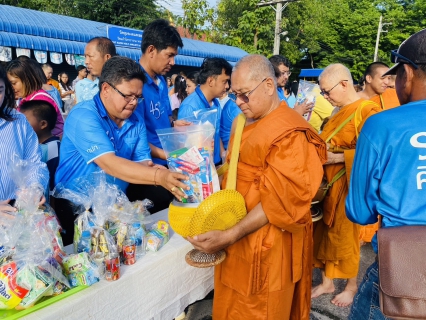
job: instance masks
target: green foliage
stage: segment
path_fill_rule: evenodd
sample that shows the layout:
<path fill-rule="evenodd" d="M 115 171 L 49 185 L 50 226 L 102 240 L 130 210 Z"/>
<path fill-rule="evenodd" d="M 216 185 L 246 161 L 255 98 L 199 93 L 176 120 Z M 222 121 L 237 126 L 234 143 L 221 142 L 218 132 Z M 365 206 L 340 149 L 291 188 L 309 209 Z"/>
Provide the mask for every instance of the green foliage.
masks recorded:
<path fill-rule="evenodd" d="M 381 35 L 379 49 L 379 60 L 390 64 L 390 50 L 398 48 L 401 42 L 411 34 L 426 27 L 426 0 L 301 0 L 290 4 L 283 12 L 281 30 L 285 30 L 289 33 L 281 38 L 280 53 L 286 56 L 296 67 L 300 66 L 317 68 L 321 68 L 333 63 L 342 63 L 349 67 L 355 79 L 360 77 L 368 64 L 373 62 L 379 18 L 383 14 L 383 22 L 393 24 L 384 26 Z M 259 0 L 221 0 L 218 4 L 216 11 L 216 17 L 206 25 L 206 20 L 198 19 L 203 24 L 192 23 L 191 30 L 201 30 L 207 37 L 211 41 L 239 47 L 250 53 L 259 53 L 268 56 L 272 56 L 275 26 L 275 11 L 269 7 L 258 7 Z M 191 16 L 190 11 L 196 11 L 201 18 L 200 4 L 196 9 L 189 7 L 185 7 L 185 15 Z M 193 22 L 198 21 L 192 17 Z"/>
<path fill-rule="evenodd" d="M 62 0 L 3 0 L 3 4 L 16 6 L 70 16 L 112 24 L 140 29 L 143 29 L 148 23 L 157 18 L 168 15 L 158 6 L 154 0 L 72 0 L 68 1 Z"/>

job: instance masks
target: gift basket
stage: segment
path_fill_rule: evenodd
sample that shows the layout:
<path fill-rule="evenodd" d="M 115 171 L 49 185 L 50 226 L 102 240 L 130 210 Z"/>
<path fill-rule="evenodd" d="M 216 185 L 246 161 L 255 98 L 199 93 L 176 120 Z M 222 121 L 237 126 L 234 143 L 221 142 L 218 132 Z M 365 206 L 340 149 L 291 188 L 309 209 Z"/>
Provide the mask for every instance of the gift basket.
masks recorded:
<path fill-rule="evenodd" d="M 174 200 L 169 208 L 169 221 L 173 230 L 184 237 L 193 236 L 213 230 L 225 230 L 233 226 L 246 215 L 246 211 L 244 199 L 240 193 L 236 191 L 236 172 L 239 152 L 232 152 L 226 189 L 221 191 L 211 182 L 210 177 L 218 176 L 212 160 L 214 128 L 208 120 L 206 122 L 191 126 L 157 130 L 164 151 L 168 157 L 169 168 L 187 175 L 190 179 L 186 182 L 190 187 L 190 191 L 184 190 L 188 197 L 186 201 L 180 201 Z M 197 267 L 208 267 L 216 265 L 223 261 L 226 255 L 223 250 L 213 254 L 207 254 L 194 249 L 186 255 L 187 264 Z M 237 122 L 237 127 L 234 140 L 233 150 L 239 150 L 241 137 L 245 122 L 245 116 L 239 115 Z"/>

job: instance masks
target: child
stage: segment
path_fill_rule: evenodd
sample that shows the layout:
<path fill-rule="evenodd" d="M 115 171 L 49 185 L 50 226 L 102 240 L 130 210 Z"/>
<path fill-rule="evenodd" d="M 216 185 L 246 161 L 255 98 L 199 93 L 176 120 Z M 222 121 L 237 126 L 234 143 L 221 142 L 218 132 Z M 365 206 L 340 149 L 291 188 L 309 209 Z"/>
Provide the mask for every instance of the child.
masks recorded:
<path fill-rule="evenodd" d="M 43 100 L 33 100 L 22 103 L 19 111 L 24 114 L 37 135 L 42 152 L 42 161 L 46 163 L 50 174 L 49 187 L 50 192 L 52 192 L 55 186 L 54 179 L 55 181 L 55 174 L 59 161 L 59 153 L 60 141 L 59 137 L 52 135 L 52 130 L 55 128 L 57 116 L 56 111 L 52 104 Z"/>

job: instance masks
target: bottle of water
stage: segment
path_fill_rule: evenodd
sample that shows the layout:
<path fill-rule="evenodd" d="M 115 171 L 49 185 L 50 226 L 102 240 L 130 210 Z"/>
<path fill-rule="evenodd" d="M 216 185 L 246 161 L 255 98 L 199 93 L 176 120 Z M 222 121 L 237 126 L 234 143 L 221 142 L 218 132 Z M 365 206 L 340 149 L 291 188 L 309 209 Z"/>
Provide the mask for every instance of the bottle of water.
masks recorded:
<path fill-rule="evenodd" d="M 139 222 L 136 222 L 132 224 L 133 237 L 134 236 L 135 237 L 136 251 L 136 255 L 137 259 L 138 259 L 145 255 L 145 245 L 144 241 L 145 237 L 145 232 L 143 228 Z"/>
<path fill-rule="evenodd" d="M 84 230 L 86 231 L 83 231 L 80 239 L 77 246 L 77 251 L 78 253 L 85 252 L 89 253 L 91 248 L 91 234 L 89 230 Z"/>

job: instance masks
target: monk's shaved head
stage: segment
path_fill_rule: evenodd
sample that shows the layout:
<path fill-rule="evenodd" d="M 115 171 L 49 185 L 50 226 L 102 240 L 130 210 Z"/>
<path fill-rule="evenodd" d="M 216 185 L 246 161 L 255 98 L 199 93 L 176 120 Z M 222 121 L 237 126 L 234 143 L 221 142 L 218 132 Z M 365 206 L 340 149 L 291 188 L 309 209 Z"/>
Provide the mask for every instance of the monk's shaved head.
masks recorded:
<path fill-rule="evenodd" d="M 349 85 L 353 85 L 353 82 L 351 73 L 347 67 L 342 64 L 332 64 L 325 68 L 321 74 L 319 78 L 320 83 L 321 82 L 333 83 L 337 83 L 340 81 L 347 80 Z"/>
<path fill-rule="evenodd" d="M 243 68 L 246 73 L 247 80 L 261 81 L 265 78 L 272 78 L 276 84 L 275 72 L 273 67 L 271 63 L 265 56 L 259 55 L 247 55 L 240 59 L 236 64 L 234 68 L 234 72 Z"/>

